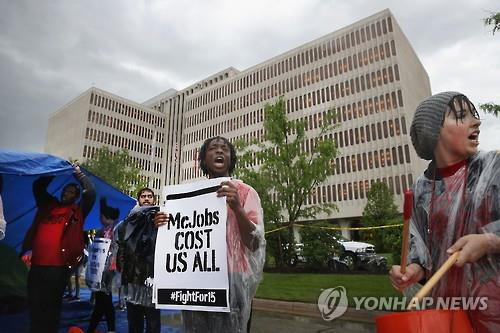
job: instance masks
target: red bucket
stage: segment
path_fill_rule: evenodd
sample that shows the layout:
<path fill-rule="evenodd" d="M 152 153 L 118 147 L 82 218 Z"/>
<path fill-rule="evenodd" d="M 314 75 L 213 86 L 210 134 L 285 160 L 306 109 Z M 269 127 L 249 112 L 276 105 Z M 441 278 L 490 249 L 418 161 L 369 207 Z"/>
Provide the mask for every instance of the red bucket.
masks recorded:
<path fill-rule="evenodd" d="M 474 332 L 466 312 L 462 310 L 424 310 L 422 311 L 412 311 L 380 316 L 376 318 L 376 323 L 377 333 L 395 333 L 399 332 L 412 333 L 472 333 Z"/>

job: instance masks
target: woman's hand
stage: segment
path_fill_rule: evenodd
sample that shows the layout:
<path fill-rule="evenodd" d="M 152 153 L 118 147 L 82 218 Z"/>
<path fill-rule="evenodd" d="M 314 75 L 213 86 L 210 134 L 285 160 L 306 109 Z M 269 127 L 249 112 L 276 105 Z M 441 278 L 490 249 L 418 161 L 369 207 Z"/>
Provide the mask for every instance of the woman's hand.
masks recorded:
<path fill-rule="evenodd" d="M 390 280 L 393 287 L 397 290 L 401 292 L 406 288 L 411 285 L 421 280 L 424 276 L 424 270 L 418 263 L 414 263 L 406 266 L 406 272 L 403 274 L 401 271 L 401 266 L 397 265 L 392 266 L 391 270 L 389 272 Z"/>

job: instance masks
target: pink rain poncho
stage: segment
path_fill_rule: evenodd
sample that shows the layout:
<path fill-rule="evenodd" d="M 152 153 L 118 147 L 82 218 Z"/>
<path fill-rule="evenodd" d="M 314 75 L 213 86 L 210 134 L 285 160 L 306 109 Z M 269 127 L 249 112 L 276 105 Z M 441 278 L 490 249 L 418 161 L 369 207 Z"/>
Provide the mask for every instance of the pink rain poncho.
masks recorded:
<path fill-rule="evenodd" d="M 419 177 L 413 187 L 414 194 L 410 244 L 409 263 L 418 263 L 424 268 L 426 280 L 450 257 L 446 252 L 460 237 L 470 234 L 492 233 L 500 237 L 500 152 L 480 152 L 467 160 L 443 169 L 437 169 L 433 161 L 423 175 Z M 500 332 L 500 254 L 485 255 L 475 263 L 467 264 L 462 268 L 452 267 L 433 289 L 431 293 L 436 307 L 438 297 L 470 297 L 474 298 L 487 297 L 487 304 L 468 311 L 469 317 L 476 332 Z"/>
<path fill-rule="evenodd" d="M 229 332 L 227 333 L 247 332 L 247 326 L 250 315 L 252 301 L 261 278 L 265 259 L 265 247 L 263 213 L 258 194 L 253 188 L 238 180 L 231 180 L 237 187 L 241 204 L 249 219 L 256 227 L 252 235 L 252 249 L 243 244 L 235 214 L 228 206 L 227 230 L 226 234 L 229 280 L 230 313 L 190 311 L 182 311 L 184 331 L 188 333 L 192 332 L 215 333 Z"/>

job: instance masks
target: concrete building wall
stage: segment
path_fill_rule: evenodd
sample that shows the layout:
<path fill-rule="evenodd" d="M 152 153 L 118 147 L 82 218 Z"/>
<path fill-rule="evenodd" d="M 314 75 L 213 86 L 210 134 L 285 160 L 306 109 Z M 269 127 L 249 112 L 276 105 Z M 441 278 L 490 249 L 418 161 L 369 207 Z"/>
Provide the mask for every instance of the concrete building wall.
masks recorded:
<path fill-rule="evenodd" d="M 46 152 L 66 159 L 77 159 L 82 160 L 81 158 L 83 151 L 83 140 L 85 131 L 86 117 L 86 113 L 88 109 L 90 95 L 87 90 L 67 104 L 51 115 L 49 119 L 46 144 L 45 149 Z"/>
<path fill-rule="evenodd" d="M 82 161 L 95 157 L 98 149 L 106 145 L 112 152 L 124 148 L 128 150 L 135 163 L 142 170 L 142 175 L 152 189 L 159 193 L 165 173 L 164 153 L 165 149 L 165 114 L 137 103 L 96 88 L 91 88 L 52 115 L 49 121 L 49 127 L 47 139 L 47 152 L 65 158 L 75 158 Z"/>

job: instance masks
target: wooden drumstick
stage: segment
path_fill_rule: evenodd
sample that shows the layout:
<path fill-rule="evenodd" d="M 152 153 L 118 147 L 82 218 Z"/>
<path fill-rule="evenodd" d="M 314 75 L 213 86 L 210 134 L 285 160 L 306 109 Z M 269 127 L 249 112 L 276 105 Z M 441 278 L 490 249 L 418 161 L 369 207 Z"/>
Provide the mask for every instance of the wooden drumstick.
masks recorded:
<path fill-rule="evenodd" d="M 413 194 L 411 190 L 407 190 L 404 194 L 404 198 L 403 221 L 403 236 L 401 252 L 401 266 L 400 270 L 402 274 L 406 274 L 406 267 L 408 250 L 409 232 L 409 226 L 411 217 L 412 209 L 412 204 Z"/>
<path fill-rule="evenodd" d="M 413 298 L 410 303 L 408 309 L 410 310 L 424 298 L 449 269 L 454 265 L 458 258 L 460 251 L 457 251 L 450 256 L 443 264 L 426 283 L 417 293 Z"/>

